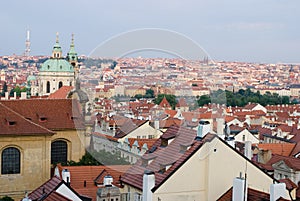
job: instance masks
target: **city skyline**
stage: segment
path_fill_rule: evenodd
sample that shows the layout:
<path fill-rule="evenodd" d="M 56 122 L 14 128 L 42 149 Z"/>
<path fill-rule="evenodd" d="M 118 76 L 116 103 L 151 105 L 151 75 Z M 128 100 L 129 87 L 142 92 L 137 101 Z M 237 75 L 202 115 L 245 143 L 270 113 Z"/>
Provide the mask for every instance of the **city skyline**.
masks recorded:
<path fill-rule="evenodd" d="M 232 0 L 224 2 L 212 1 L 190 1 L 186 2 L 176 1 L 166 1 L 162 2 L 156 1 L 147 2 L 129 1 L 116 3 L 91 1 L 86 2 L 78 1 L 61 1 L 42 2 L 31 0 L 24 2 L 18 2 L 14 1 L 4 2 L 0 16 L 3 21 L 3 30 L 0 35 L 0 55 L 24 54 L 27 27 L 31 30 L 31 55 L 50 55 L 49 47 L 55 43 L 55 33 L 60 32 L 60 41 L 65 55 L 68 50 L 71 39 L 71 33 L 75 34 L 75 47 L 80 55 L 87 55 L 101 43 L 119 34 L 137 29 L 150 28 L 164 29 L 180 33 L 197 42 L 210 56 L 214 60 L 274 63 L 300 63 L 298 55 L 298 48 L 300 44 L 299 34 L 300 30 L 297 26 L 297 20 L 300 16 L 295 10 L 300 4 L 297 0 L 287 3 L 283 1 L 265 1 L 243 2 Z"/>

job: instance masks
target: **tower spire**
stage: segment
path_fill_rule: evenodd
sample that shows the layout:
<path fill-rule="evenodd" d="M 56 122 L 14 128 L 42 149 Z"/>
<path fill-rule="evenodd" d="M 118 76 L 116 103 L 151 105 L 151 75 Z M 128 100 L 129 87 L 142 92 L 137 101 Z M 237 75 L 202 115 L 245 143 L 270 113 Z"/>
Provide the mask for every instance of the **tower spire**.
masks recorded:
<path fill-rule="evenodd" d="M 24 55 L 27 56 L 29 56 L 30 52 L 30 31 L 28 27 L 27 30 L 26 35 L 25 50 Z"/>
<path fill-rule="evenodd" d="M 71 43 L 70 47 L 74 47 L 74 33 L 72 33 L 71 38 Z"/>
<path fill-rule="evenodd" d="M 56 43 L 59 43 L 59 32 L 56 32 Z"/>

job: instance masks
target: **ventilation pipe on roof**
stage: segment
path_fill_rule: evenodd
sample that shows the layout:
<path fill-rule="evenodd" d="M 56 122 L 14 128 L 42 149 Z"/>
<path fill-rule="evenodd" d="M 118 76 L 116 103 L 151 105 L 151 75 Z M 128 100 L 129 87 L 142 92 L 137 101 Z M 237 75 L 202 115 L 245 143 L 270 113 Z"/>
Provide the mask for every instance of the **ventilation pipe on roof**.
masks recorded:
<path fill-rule="evenodd" d="M 270 187 L 270 201 L 275 201 L 279 199 L 280 197 L 284 198 L 288 197 L 287 196 L 286 184 L 284 183 L 278 183 L 274 184 L 271 184 Z"/>
<path fill-rule="evenodd" d="M 241 177 L 241 174 L 240 177 L 234 178 L 233 182 L 233 186 L 232 201 L 246 201 L 247 199 L 247 195 L 248 183 L 246 179 Z"/>
<path fill-rule="evenodd" d="M 153 194 L 151 190 L 152 190 L 152 189 L 155 185 L 155 175 L 153 171 L 145 170 L 143 177 L 143 201 L 152 201 L 152 194 Z"/>
<path fill-rule="evenodd" d="M 67 184 L 68 186 L 70 183 L 70 173 L 68 169 L 63 169 L 62 172 L 62 178 Z"/>

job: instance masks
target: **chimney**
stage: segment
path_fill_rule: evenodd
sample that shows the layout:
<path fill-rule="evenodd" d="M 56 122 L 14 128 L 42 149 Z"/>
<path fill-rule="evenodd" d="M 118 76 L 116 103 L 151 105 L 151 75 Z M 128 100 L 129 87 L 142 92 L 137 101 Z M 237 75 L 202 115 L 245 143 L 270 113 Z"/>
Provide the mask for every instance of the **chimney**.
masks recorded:
<path fill-rule="evenodd" d="M 285 198 L 289 195 L 287 195 L 286 184 L 284 183 L 279 183 L 275 184 L 271 184 L 270 187 L 270 201 L 275 201 L 279 199 L 280 197 Z"/>
<path fill-rule="evenodd" d="M 151 189 L 155 186 L 155 175 L 153 171 L 145 170 L 143 177 L 143 201 L 152 201 L 152 193 Z"/>
<path fill-rule="evenodd" d="M 252 142 L 250 141 L 245 141 L 244 152 L 245 157 L 247 157 L 250 161 L 252 157 Z"/>
<path fill-rule="evenodd" d="M 159 120 L 155 119 L 154 122 L 154 128 L 157 130 L 159 130 Z"/>
<path fill-rule="evenodd" d="M 224 118 L 218 118 L 216 119 L 217 125 L 217 134 L 219 135 L 223 135 L 224 131 L 224 122 L 225 124 Z"/>
<path fill-rule="evenodd" d="M 27 99 L 27 93 L 25 92 L 21 92 L 21 96 L 20 99 Z"/>
<path fill-rule="evenodd" d="M 62 172 L 62 178 L 67 184 L 68 186 L 70 183 L 70 173 L 68 169 L 63 169 Z"/>
<path fill-rule="evenodd" d="M 104 177 L 103 183 L 105 187 L 111 187 L 112 186 L 113 178 L 112 176 L 108 175 Z"/>
<path fill-rule="evenodd" d="M 209 121 L 201 120 L 200 119 L 197 132 L 197 136 L 196 138 L 200 139 L 204 137 L 206 134 L 210 132 L 210 123 Z"/>
<path fill-rule="evenodd" d="M 240 174 L 240 177 L 235 178 L 233 181 L 233 186 L 232 201 L 246 201 L 247 199 L 247 193 L 248 185 L 247 181 L 243 178 L 242 178 Z"/>

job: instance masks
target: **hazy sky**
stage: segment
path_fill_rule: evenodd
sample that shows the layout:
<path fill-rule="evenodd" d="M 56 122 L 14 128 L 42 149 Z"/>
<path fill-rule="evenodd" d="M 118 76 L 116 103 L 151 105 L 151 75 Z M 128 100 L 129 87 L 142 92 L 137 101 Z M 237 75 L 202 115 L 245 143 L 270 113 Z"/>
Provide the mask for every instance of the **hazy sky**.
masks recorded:
<path fill-rule="evenodd" d="M 28 26 L 31 31 L 31 55 L 50 55 L 57 31 L 60 35 L 60 42 L 65 54 L 68 50 L 71 38 L 71 33 L 75 33 L 75 44 L 77 53 L 87 55 L 99 44 L 118 34 L 135 29 L 148 28 L 161 28 L 181 33 L 195 41 L 215 60 L 262 62 L 273 62 L 300 63 L 300 14 L 299 10 L 300 0 L 186 0 L 128 0 L 124 1 L 76 0 L 27 0 L 23 1 L 17 0 L 2 0 L 0 10 L 1 27 L 0 38 L 0 55 L 20 54 L 24 53 L 26 32 Z"/>

